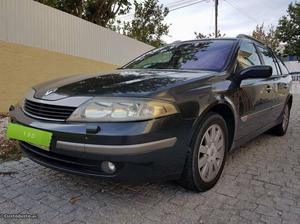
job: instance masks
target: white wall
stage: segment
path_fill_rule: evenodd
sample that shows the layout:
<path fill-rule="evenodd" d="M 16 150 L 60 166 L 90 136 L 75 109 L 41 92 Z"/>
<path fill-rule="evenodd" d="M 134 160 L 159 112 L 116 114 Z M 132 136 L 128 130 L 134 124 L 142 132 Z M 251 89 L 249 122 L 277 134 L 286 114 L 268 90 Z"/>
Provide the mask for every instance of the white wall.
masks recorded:
<path fill-rule="evenodd" d="M 0 40 L 41 48 L 62 53 L 86 58 L 100 61 L 112 64 L 122 65 L 141 54 L 153 48 L 143 43 L 119 34 L 102 27 L 79 18 L 31 0 L 0 0 Z"/>
<path fill-rule="evenodd" d="M 286 65 L 290 72 L 300 72 L 300 63 L 296 61 L 285 61 L 285 65 Z"/>

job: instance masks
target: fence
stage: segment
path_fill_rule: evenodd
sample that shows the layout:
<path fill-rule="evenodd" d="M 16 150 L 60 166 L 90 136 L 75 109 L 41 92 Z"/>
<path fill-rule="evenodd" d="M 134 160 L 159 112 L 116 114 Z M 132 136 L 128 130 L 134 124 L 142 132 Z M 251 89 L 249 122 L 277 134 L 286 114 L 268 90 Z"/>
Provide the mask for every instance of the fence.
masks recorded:
<path fill-rule="evenodd" d="M 291 73 L 291 74 L 293 81 L 300 81 L 300 72 L 294 72 L 296 73 Z"/>

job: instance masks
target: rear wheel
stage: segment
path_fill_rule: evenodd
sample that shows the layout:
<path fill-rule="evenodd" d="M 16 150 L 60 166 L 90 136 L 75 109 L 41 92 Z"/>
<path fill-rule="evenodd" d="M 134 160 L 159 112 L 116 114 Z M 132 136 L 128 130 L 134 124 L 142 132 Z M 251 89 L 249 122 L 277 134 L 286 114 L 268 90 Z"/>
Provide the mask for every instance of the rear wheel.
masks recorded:
<path fill-rule="evenodd" d="M 210 113 L 206 117 L 201 124 L 196 140 L 192 145 L 190 154 L 188 154 L 184 170 L 180 182 L 183 186 L 189 189 L 197 191 L 204 191 L 209 189 L 213 187 L 217 182 L 223 170 L 225 162 L 227 152 L 228 148 L 228 131 L 226 123 L 223 118 L 219 115 L 215 113 Z"/>
<path fill-rule="evenodd" d="M 286 104 L 284 108 L 284 110 L 282 116 L 282 122 L 278 125 L 271 129 L 271 132 L 276 135 L 281 136 L 285 135 L 287 131 L 289 125 L 290 113 L 290 108 L 289 104 Z"/>

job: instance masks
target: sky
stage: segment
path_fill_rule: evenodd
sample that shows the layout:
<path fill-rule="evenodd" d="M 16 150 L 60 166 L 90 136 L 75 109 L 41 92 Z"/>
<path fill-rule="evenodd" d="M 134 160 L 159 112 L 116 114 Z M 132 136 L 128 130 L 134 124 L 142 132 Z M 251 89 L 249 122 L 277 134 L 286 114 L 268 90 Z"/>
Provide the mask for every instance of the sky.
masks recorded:
<path fill-rule="evenodd" d="M 219 0 L 219 15 L 218 20 L 219 26 L 219 30 L 228 37 L 234 37 L 239 34 L 251 34 L 257 24 L 265 23 L 266 28 L 272 24 L 276 26 L 279 18 L 286 14 L 289 3 L 294 2 L 290 0 Z M 195 38 L 195 31 L 205 34 L 212 33 L 214 32 L 214 0 L 207 0 L 191 6 L 170 12 L 164 21 L 168 24 L 171 24 L 169 35 L 164 37 L 163 40 L 169 43 L 179 40 L 189 40 Z M 175 2 L 179 2 L 179 0 L 160 0 L 160 4 L 169 5 Z"/>

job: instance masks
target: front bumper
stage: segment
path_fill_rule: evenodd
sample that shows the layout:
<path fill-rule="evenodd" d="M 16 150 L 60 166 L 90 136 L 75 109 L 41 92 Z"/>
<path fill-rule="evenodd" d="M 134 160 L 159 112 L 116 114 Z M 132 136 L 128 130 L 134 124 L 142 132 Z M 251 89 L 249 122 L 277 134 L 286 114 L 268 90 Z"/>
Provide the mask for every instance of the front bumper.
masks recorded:
<path fill-rule="evenodd" d="M 54 169 L 72 173 L 120 180 L 140 180 L 147 181 L 151 179 L 175 179 L 180 176 L 185 162 L 186 154 L 189 148 L 192 121 L 182 119 L 180 115 L 176 115 L 148 121 L 113 123 L 104 123 L 92 124 L 99 126 L 101 131 L 95 134 L 89 134 L 87 130 L 91 124 L 87 123 L 48 122 L 29 117 L 17 106 L 11 113 L 12 122 L 51 132 L 53 135 L 50 151 L 46 151 L 37 147 L 24 142 L 20 142 L 21 149 L 32 160 L 40 164 Z M 101 169 L 101 161 L 113 161 L 117 166 L 117 171 L 112 174 L 104 173 Z"/>
<path fill-rule="evenodd" d="M 145 143 L 126 145 L 103 145 L 93 144 L 75 143 L 63 141 L 57 141 L 56 144 L 56 148 L 57 148 L 70 151 L 71 153 L 75 151 L 84 153 L 88 154 L 99 155 L 116 155 L 120 156 L 123 155 L 138 154 L 142 154 L 166 148 L 169 148 L 174 146 L 178 138 L 174 137 L 172 138 L 166 139 L 149 142 Z"/>

